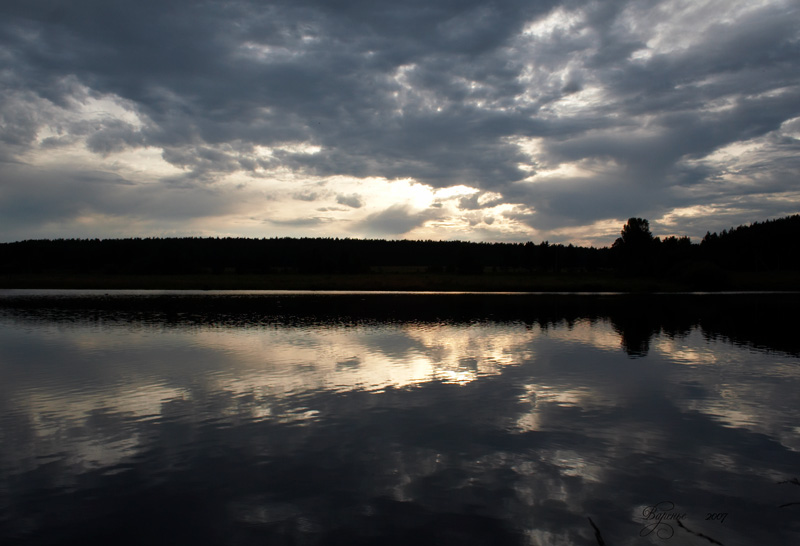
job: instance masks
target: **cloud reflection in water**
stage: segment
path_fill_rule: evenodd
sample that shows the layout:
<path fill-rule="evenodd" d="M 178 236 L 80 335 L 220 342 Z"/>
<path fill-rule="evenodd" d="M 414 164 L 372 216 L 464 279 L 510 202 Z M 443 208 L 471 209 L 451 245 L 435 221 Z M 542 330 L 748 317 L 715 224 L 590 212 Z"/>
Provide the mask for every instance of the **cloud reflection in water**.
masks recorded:
<path fill-rule="evenodd" d="M 46 320 L 36 324 L 5 314 L 1 331 L 2 479 L 3 534 L 11 541 L 63 536 L 70 540 L 126 538 L 130 543 L 215 540 L 238 544 L 364 542 L 381 539 L 464 544 L 594 544 L 590 516 L 613 544 L 642 544 L 642 508 L 669 499 L 688 514 L 687 525 L 730 546 L 777 536 L 789 541 L 800 537 L 798 525 L 777 508 L 792 493 L 774 484 L 796 474 L 800 459 L 795 401 L 799 378 L 796 356 L 747 349 L 707 335 L 697 325 L 677 335 L 658 330 L 649 341 L 647 353 L 631 359 L 614 320 L 594 317 L 539 325 L 524 321 L 327 323 L 247 326 Z M 724 526 L 702 519 L 711 510 L 731 513 Z M 153 531 L 140 529 L 140 521 L 157 521 Z"/>

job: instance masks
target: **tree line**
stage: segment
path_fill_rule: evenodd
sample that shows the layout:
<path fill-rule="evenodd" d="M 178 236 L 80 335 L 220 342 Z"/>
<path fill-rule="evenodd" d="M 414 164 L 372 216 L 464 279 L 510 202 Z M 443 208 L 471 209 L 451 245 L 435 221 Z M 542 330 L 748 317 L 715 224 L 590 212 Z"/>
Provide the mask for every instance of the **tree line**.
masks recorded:
<path fill-rule="evenodd" d="M 633 217 L 622 227 L 620 237 L 609 247 L 599 248 L 547 243 L 485 243 L 458 241 L 353 239 L 347 238 L 154 238 L 30 240 L 0 244 L 0 274 L 63 273 L 117 274 L 280 273 L 372 273 L 385 271 L 465 274 L 607 272 L 644 276 L 666 276 L 683 274 L 688 271 L 721 269 L 751 271 L 800 270 L 800 214 L 707 234 L 698 244 L 685 237 L 656 237 L 651 233 L 648 220 Z"/>

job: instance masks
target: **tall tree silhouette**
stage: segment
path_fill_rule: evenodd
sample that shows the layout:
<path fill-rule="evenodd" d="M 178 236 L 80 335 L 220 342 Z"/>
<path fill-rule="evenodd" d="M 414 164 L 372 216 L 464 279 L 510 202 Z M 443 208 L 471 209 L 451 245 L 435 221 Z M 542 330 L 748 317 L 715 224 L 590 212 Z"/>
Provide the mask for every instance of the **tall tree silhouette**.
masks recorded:
<path fill-rule="evenodd" d="M 651 260 L 655 245 L 660 241 L 651 234 L 648 220 L 641 218 L 628 218 L 628 220 L 621 230 L 621 235 L 612 246 L 620 255 L 621 261 L 625 268 L 632 272 L 641 273 L 645 272 Z"/>
<path fill-rule="evenodd" d="M 641 218 L 630 218 L 622 229 L 620 239 L 622 244 L 631 249 L 641 249 L 648 248 L 652 245 L 654 238 L 650 230 L 649 221 Z"/>

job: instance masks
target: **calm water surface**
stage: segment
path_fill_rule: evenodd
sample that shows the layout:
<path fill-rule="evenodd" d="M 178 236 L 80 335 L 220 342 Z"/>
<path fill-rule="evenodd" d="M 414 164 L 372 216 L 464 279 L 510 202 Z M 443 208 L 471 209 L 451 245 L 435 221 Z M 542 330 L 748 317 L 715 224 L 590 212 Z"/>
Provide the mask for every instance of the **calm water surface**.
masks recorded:
<path fill-rule="evenodd" d="M 599 297 L 569 301 L 531 296 L 370 295 L 121 295 L 50 293 L 29 298 L 5 291 L 0 301 L 0 544 L 405 544 L 660 545 L 800 544 L 800 359 L 793 340 L 757 312 L 763 305 L 730 297 L 708 301 L 699 296 L 646 300 Z"/>

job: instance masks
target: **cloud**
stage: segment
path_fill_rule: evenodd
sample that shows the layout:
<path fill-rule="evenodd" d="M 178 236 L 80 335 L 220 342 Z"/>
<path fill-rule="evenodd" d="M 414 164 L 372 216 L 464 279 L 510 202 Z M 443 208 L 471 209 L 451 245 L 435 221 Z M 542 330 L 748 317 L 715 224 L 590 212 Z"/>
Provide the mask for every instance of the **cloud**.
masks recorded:
<path fill-rule="evenodd" d="M 384 210 L 370 215 L 357 224 L 356 228 L 370 234 L 387 235 L 401 235 L 406 233 L 430 220 L 438 218 L 441 214 L 439 210 L 435 208 L 428 209 L 420 211 L 414 211 L 409 205 L 394 205 Z"/>
<path fill-rule="evenodd" d="M 61 236 L 94 237 L 98 225 L 105 225 L 109 236 L 140 236 L 137 230 L 143 229 L 156 233 L 194 234 L 203 231 L 203 225 L 210 218 L 239 213 L 243 206 L 241 199 L 251 201 L 252 194 L 241 195 L 226 188 L 205 188 L 136 183 L 112 173 L 98 171 L 64 170 L 31 170 L 22 165 L 6 165 L 0 172 L 0 215 L 4 220 L 4 236 L 11 240 L 47 237 L 59 237 L 57 227 L 68 229 Z"/>
<path fill-rule="evenodd" d="M 461 197 L 458 202 L 458 208 L 462 210 L 479 210 L 485 208 L 490 208 L 504 202 L 501 194 L 488 194 L 485 192 L 478 192 L 468 196 Z"/>
<path fill-rule="evenodd" d="M 336 201 L 338 204 L 345 205 L 352 208 L 359 208 L 363 206 L 363 201 L 361 197 L 357 194 L 343 195 L 345 194 L 337 194 Z"/>
<path fill-rule="evenodd" d="M 279 226 L 300 227 L 306 227 L 317 226 L 331 221 L 331 219 L 326 217 L 310 217 L 308 218 L 300 218 L 279 220 L 275 219 L 267 219 L 265 222 Z"/>
<path fill-rule="evenodd" d="M 67 170 L 116 172 L 119 156 L 154 149 L 174 171 L 168 175 L 142 167 L 135 180 L 200 187 L 231 179 L 256 179 L 263 185 L 287 179 L 305 182 L 342 178 L 364 180 L 365 188 L 330 186 L 338 204 L 378 214 L 386 204 L 373 202 L 369 180 L 412 181 L 437 189 L 464 185 L 495 196 L 489 203 L 465 196 L 460 207 L 478 211 L 503 203 L 528 209 L 526 224 L 540 232 L 630 216 L 660 217 L 692 205 L 723 205 L 702 188 L 719 187 L 730 201 L 754 188 L 785 198 L 798 179 L 797 136 L 789 127 L 800 115 L 800 42 L 795 5 L 778 1 L 637 2 L 543 1 L 387 2 L 273 2 L 197 3 L 188 1 L 115 3 L 88 0 L 78 8 L 39 1 L 7 0 L 0 7 L 0 158 L 5 165 L 61 162 Z M 759 152 L 721 162 L 722 149 L 757 144 Z M 771 210 L 754 204 L 742 217 L 745 222 L 763 219 Z M 283 189 L 285 197 L 312 194 Z M 24 202 L 37 196 L 17 194 Z M 791 211 L 800 210 L 793 197 Z"/>
<path fill-rule="evenodd" d="M 145 141 L 144 136 L 130 124 L 122 122 L 118 120 L 112 120 L 109 124 L 95 132 L 86 139 L 86 146 L 91 151 L 102 155 L 106 155 L 133 147 L 138 147 L 143 145 Z"/>
<path fill-rule="evenodd" d="M 297 192 L 292 194 L 292 198 L 297 200 L 310 202 L 317 201 L 321 196 L 316 192 Z"/>

